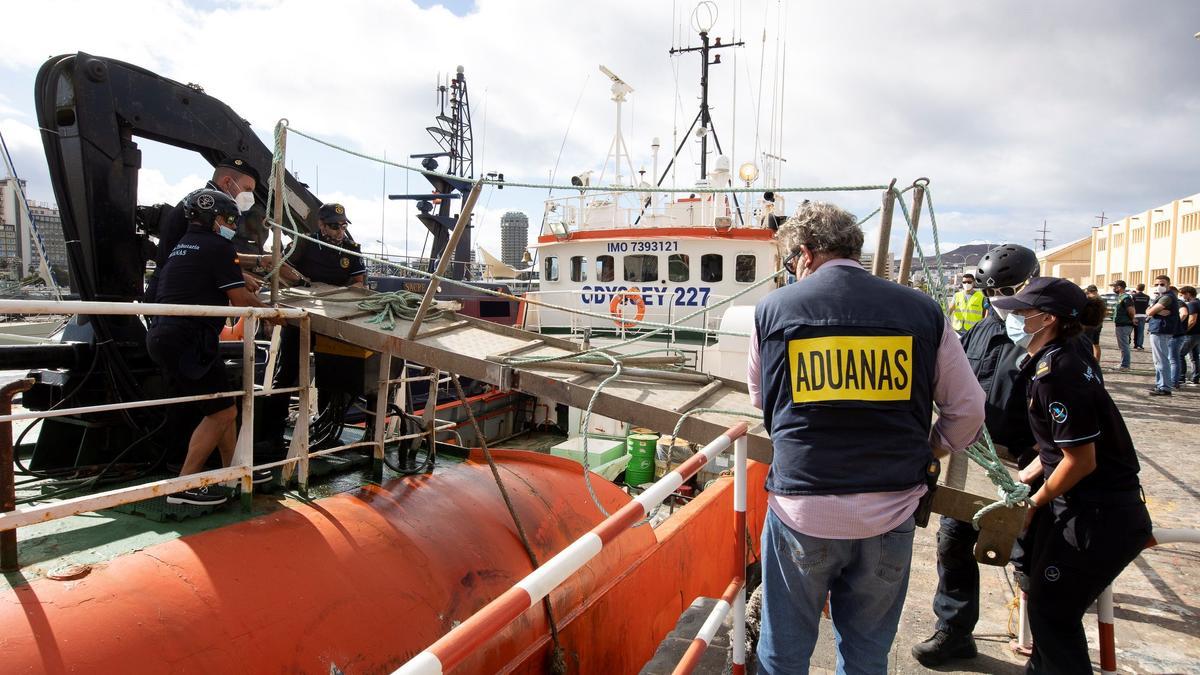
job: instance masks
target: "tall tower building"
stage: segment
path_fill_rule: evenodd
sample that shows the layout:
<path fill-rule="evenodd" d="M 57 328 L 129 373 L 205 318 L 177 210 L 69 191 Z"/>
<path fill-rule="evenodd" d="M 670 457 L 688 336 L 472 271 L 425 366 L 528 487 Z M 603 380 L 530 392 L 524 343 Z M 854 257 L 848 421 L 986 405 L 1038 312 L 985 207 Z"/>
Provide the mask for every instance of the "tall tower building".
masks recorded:
<path fill-rule="evenodd" d="M 529 222 L 526 214 L 516 211 L 508 211 L 501 218 L 501 259 L 506 264 L 518 268 L 522 267 L 522 257 L 528 245 L 528 232 Z"/>

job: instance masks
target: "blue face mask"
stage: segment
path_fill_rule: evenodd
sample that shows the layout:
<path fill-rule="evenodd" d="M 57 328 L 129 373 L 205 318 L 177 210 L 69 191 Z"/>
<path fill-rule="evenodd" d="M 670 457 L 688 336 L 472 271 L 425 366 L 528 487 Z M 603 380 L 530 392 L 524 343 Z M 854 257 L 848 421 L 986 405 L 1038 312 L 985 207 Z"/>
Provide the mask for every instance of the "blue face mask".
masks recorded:
<path fill-rule="evenodd" d="M 218 232 L 224 239 L 231 240 L 236 234 L 236 230 L 228 228 L 223 225 L 218 225 Z"/>
<path fill-rule="evenodd" d="M 1014 313 L 1009 314 L 1005 320 L 1006 332 L 1009 338 L 1018 346 L 1023 348 L 1028 347 L 1034 336 L 1040 329 L 1034 333 L 1029 333 L 1025 331 L 1025 322 L 1027 317 Z M 1031 316 L 1040 316 L 1040 313 Z"/>

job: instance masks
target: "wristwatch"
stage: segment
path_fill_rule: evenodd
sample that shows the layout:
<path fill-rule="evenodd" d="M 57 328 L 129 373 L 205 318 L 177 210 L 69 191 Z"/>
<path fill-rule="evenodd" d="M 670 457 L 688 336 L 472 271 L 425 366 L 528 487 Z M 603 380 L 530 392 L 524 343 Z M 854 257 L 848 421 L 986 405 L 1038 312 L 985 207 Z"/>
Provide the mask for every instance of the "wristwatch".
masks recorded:
<path fill-rule="evenodd" d="M 256 263 L 253 269 L 253 273 L 260 276 L 266 274 L 269 269 L 262 264 L 262 260 L 263 256 L 258 256 L 256 259 Z"/>

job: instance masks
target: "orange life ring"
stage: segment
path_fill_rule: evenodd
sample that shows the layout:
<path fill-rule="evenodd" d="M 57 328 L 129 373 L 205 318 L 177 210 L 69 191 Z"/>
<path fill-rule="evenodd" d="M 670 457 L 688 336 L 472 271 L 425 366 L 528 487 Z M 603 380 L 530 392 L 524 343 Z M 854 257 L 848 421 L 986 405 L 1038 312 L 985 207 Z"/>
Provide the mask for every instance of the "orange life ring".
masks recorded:
<path fill-rule="evenodd" d="M 638 288 L 632 287 L 627 290 L 615 294 L 610 304 L 610 313 L 614 318 L 614 322 L 618 328 L 628 329 L 634 327 L 645 317 L 645 304 Z M 619 308 L 622 303 L 627 300 L 632 301 L 636 304 L 636 313 L 634 319 L 631 321 L 626 320 Z"/>
<path fill-rule="evenodd" d="M 231 327 L 227 325 L 222 328 L 219 338 L 220 341 L 241 341 L 244 337 L 244 318 L 239 318 L 236 324 Z"/>

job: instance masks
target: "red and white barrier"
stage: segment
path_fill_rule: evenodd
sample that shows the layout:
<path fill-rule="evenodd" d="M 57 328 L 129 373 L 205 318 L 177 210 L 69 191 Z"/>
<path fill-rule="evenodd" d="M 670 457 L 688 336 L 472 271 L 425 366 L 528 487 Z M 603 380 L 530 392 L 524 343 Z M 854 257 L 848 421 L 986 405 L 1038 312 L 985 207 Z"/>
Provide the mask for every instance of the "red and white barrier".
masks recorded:
<path fill-rule="evenodd" d="M 744 581 L 740 578 L 735 578 L 729 585 L 708 616 L 677 666 L 673 671 L 672 675 L 690 675 L 694 670 L 732 607 L 735 597 L 742 592 Z"/>
<path fill-rule="evenodd" d="M 1097 601 L 1100 663 L 1102 675 L 1115 675 L 1117 668 L 1115 641 L 1114 606 L 1112 585 L 1102 592 Z M 1200 530 L 1176 528 L 1155 528 L 1145 548 L 1151 548 L 1162 544 L 1183 543 L 1200 544 Z"/>
<path fill-rule="evenodd" d="M 606 544 L 644 517 L 712 459 L 740 439 L 743 457 L 748 423 L 742 422 L 731 427 L 682 464 L 646 489 L 641 494 L 542 565 L 397 670 L 393 675 L 439 675 L 453 668 L 528 609 L 542 600 L 546 595 L 597 555 Z M 741 513 L 745 513 L 745 497 L 743 492 Z M 742 521 L 743 543 L 745 522 L 743 515 Z"/>

